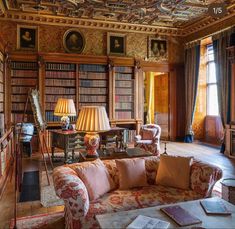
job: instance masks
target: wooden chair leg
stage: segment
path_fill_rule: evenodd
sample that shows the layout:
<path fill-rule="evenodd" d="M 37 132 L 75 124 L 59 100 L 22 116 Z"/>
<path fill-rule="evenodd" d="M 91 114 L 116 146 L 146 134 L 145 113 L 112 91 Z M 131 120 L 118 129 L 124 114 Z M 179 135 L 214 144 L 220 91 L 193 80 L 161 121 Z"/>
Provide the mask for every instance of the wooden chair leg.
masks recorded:
<path fill-rule="evenodd" d="M 48 170 L 46 162 L 44 155 L 43 147 L 43 143 L 41 138 L 41 134 L 39 134 L 39 141 L 40 149 L 42 156 L 45 168 L 48 182 L 48 185 L 50 185 L 49 175 L 48 174 Z"/>

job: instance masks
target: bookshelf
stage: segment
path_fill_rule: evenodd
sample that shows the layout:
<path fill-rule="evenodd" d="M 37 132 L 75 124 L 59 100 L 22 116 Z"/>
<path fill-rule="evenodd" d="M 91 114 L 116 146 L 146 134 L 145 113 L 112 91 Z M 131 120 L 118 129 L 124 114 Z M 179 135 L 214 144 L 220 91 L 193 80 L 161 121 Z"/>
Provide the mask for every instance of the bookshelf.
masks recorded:
<path fill-rule="evenodd" d="M 35 88 L 38 87 L 38 66 L 37 62 L 28 62 L 18 61 L 15 61 L 11 62 L 11 103 L 12 121 L 14 124 L 22 121 L 22 119 L 26 102 L 28 93 L 31 88 Z M 30 107 L 28 106 L 26 110 L 27 117 L 27 121 L 29 121 L 33 120 L 32 113 Z"/>
<path fill-rule="evenodd" d="M 5 131 L 4 124 L 4 69 L 3 56 L 1 52 L 0 55 L 0 136 L 2 136 L 3 135 Z"/>
<path fill-rule="evenodd" d="M 108 97 L 109 89 L 108 74 L 106 65 L 86 64 L 81 64 L 79 67 L 79 107 L 84 106 L 88 106 L 92 105 L 99 106 L 103 106 L 107 109 L 106 110 L 108 114 Z"/>
<path fill-rule="evenodd" d="M 45 118 L 47 122 L 59 122 L 61 117 L 55 116 L 54 115 L 54 111 L 58 98 L 64 98 L 73 99 L 76 105 L 76 64 L 62 63 L 46 63 L 45 76 Z M 70 117 L 70 121 L 73 122 L 76 120 L 76 117 Z"/>
<path fill-rule="evenodd" d="M 134 76 L 133 68 L 131 67 L 127 67 L 117 66 L 119 67 L 115 67 L 115 119 L 134 119 L 134 79 L 135 81 Z"/>

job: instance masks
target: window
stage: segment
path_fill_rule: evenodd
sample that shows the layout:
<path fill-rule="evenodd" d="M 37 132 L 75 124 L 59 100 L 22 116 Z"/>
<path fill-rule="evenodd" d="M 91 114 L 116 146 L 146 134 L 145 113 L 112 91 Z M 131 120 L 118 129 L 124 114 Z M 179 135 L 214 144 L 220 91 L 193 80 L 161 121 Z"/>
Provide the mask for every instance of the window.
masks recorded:
<path fill-rule="evenodd" d="M 215 71 L 215 67 L 214 56 L 213 46 L 211 44 L 207 46 L 207 115 L 212 115 L 217 116 L 219 115 L 218 102 L 217 83 Z"/>

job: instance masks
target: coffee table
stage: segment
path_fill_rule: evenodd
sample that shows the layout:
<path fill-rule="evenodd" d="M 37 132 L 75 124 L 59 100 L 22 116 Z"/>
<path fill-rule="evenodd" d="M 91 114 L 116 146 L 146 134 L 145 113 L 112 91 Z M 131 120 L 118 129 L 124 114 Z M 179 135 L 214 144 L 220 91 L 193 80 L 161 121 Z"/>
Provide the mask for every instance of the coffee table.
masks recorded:
<path fill-rule="evenodd" d="M 144 150 L 140 148 L 136 147 L 137 148 L 129 148 L 124 151 L 115 152 L 115 150 L 109 150 L 105 153 L 102 151 L 98 150 L 99 158 L 102 160 L 118 159 L 125 158 L 142 157 L 152 156 L 153 154 L 150 152 Z M 79 161 L 83 162 L 84 161 L 91 161 L 97 159 L 95 158 L 87 158 L 86 156 L 86 152 L 80 152 Z"/>
<path fill-rule="evenodd" d="M 197 217 L 203 222 L 201 223 L 185 227 L 180 228 L 194 228 L 198 227 L 205 228 L 214 228 L 212 229 L 219 228 L 235 228 L 235 205 L 232 204 L 222 199 L 216 197 L 212 197 L 218 199 L 224 203 L 228 210 L 232 212 L 232 215 L 227 216 L 219 215 L 206 215 L 206 214 L 200 204 L 200 200 L 188 201 L 174 204 L 162 205 L 154 207 L 119 212 L 100 215 L 96 215 L 96 218 L 99 224 L 102 229 L 116 229 L 125 228 L 139 215 L 143 215 L 158 218 L 162 220 L 170 222 L 169 228 L 175 228 L 180 227 L 164 213 L 159 209 L 166 206 L 179 205 L 188 211 L 188 212 Z"/>

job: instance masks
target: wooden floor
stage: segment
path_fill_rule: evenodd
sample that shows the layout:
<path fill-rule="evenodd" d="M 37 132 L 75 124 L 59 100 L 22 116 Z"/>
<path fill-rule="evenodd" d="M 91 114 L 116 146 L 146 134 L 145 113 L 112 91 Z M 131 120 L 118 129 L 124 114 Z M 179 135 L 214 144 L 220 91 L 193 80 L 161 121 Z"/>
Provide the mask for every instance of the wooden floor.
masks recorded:
<path fill-rule="evenodd" d="M 218 166 L 222 168 L 223 172 L 223 178 L 235 177 L 235 159 L 229 159 L 224 155 L 220 153 L 218 148 L 209 147 L 204 145 L 183 143 L 169 142 L 167 145 L 167 153 L 171 155 L 192 156 L 203 161 L 205 161 Z M 0 201 L 0 229 L 8 229 L 10 221 L 14 215 L 14 183 L 12 178 L 12 181 L 8 180 L 5 191 Z M 41 206 L 40 201 L 31 201 L 33 202 L 17 203 L 17 217 L 28 216 L 43 213 L 47 213 L 59 211 L 63 210 L 63 206 L 46 208 Z M 35 155 L 31 158 L 25 158 L 23 162 L 23 171 L 34 171 L 39 170 L 40 159 L 40 155 Z M 217 182 L 217 188 L 220 188 L 220 182 Z M 163 153 L 164 147 L 162 144 L 161 149 Z"/>

